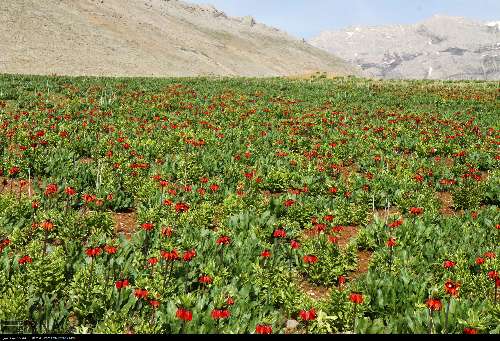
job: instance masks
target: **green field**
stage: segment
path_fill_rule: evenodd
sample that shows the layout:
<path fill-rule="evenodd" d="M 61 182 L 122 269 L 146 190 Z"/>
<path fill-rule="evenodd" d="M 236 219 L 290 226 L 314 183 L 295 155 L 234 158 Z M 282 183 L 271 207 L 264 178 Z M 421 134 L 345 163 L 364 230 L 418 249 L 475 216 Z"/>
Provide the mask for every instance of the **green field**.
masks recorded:
<path fill-rule="evenodd" d="M 348 77 L 299 79 L 189 78 L 164 79 L 130 78 L 79 78 L 0 75 L 0 321 L 23 321 L 25 332 L 48 333 L 427 333 L 500 333 L 499 251 L 500 239 L 500 92 L 499 82 L 379 81 Z"/>

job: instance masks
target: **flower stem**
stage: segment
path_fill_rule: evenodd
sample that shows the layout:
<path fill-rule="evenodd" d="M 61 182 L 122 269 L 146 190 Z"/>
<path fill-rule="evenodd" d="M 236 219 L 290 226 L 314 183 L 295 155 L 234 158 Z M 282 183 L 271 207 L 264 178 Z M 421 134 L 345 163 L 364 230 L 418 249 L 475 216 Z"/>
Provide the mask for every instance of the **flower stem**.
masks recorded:
<path fill-rule="evenodd" d="M 354 335 L 356 333 L 355 330 L 356 314 L 356 310 L 357 306 L 358 305 L 354 304 L 353 313 L 353 331 Z"/>
<path fill-rule="evenodd" d="M 447 328 L 449 312 L 451 301 L 451 297 L 450 297 L 448 302 L 447 304 L 445 320 L 444 331 L 444 333 L 447 333 Z"/>
<path fill-rule="evenodd" d="M 428 334 L 432 334 L 433 320 L 433 311 L 429 309 L 430 313 L 429 319 L 429 323 Z"/>

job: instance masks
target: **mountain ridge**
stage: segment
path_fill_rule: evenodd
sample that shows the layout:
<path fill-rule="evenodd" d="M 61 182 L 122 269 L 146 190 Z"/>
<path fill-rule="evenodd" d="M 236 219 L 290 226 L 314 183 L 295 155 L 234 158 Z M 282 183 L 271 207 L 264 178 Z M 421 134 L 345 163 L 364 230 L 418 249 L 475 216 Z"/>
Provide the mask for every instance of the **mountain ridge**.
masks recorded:
<path fill-rule="evenodd" d="M 360 27 L 350 27 L 342 30 L 332 31 L 323 31 L 317 36 L 309 40 L 309 44 L 323 49 L 361 67 L 366 74 L 372 77 L 390 79 L 459 79 L 492 80 L 500 79 L 500 26 L 497 21 L 487 22 L 476 21 L 461 17 L 457 17 L 442 15 L 435 15 L 418 23 L 407 25 L 395 25 Z"/>

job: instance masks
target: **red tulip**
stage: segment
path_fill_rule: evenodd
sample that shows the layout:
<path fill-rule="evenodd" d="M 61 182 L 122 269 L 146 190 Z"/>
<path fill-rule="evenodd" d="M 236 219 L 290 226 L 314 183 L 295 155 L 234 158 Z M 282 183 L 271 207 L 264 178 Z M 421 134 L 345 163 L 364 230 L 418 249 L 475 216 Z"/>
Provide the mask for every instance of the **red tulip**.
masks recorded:
<path fill-rule="evenodd" d="M 202 275 L 204 276 L 200 276 L 198 280 L 199 283 L 208 284 L 212 283 L 212 281 L 213 281 L 211 277 L 207 275 Z"/>
<path fill-rule="evenodd" d="M 318 260 L 317 256 L 311 255 L 305 255 L 303 258 L 305 263 L 311 263 L 313 264 L 317 262 Z"/>
<path fill-rule="evenodd" d="M 364 300 L 362 293 L 358 293 L 355 292 L 351 293 L 349 298 L 351 302 L 355 303 L 356 304 L 362 304 Z"/>
<path fill-rule="evenodd" d="M 176 313 L 176 317 L 184 321 L 191 321 L 192 319 L 192 312 L 188 310 L 182 308 L 178 308 Z"/>
<path fill-rule="evenodd" d="M 268 250 L 264 250 L 261 254 L 262 257 L 265 258 L 269 258 L 271 256 L 271 252 Z"/>
<path fill-rule="evenodd" d="M 299 313 L 301 319 L 305 321 L 313 320 L 317 318 L 316 313 L 314 308 L 312 308 L 308 311 L 304 310 L 301 310 Z"/>
<path fill-rule="evenodd" d="M 291 248 L 294 249 L 298 249 L 300 248 L 300 244 L 296 241 L 295 240 L 291 240 L 290 243 Z"/>
<path fill-rule="evenodd" d="M 394 237 L 390 237 L 387 242 L 387 246 L 391 248 L 397 245 L 396 241 Z"/>
<path fill-rule="evenodd" d="M 30 256 L 26 255 L 22 257 L 18 260 L 18 263 L 21 265 L 23 265 L 27 263 L 32 263 L 32 258 Z"/>
<path fill-rule="evenodd" d="M 230 317 L 230 313 L 229 310 L 225 309 L 214 309 L 213 311 L 212 309 L 211 315 L 214 320 L 217 319 L 221 319 L 228 318 Z"/>
<path fill-rule="evenodd" d="M 273 236 L 273 237 L 278 238 L 285 238 L 286 236 L 286 231 L 282 229 L 278 229 L 274 231 Z"/>
<path fill-rule="evenodd" d="M 445 269 L 449 269 L 455 266 L 457 264 L 454 262 L 449 260 L 445 260 L 443 264 L 443 266 Z"/>
<path fill-rule="evenodd" d="M 272 327 L 273 326 L 260 324 L 256 326 L 256 328 L 255 332 L 258 334 L 272 334 Z"/>
<path fill-rule="evenodd" d="M 452 296 L 456 296 L 458 293 L 458 289 L 460 285 L 459 283 L 453 282 L 451 280 L 447 280 L 445 284 L 445 289 L 446 293 Z"/>
<path fill-rule="evenodd" d="M 193 250 L 187 251 L 184 252 L 183 259 L 185 261 L 189 261 L 196 256 L 196 252 L 193 248 Z"/>
<path fill-rule="evenodd" d="M 440 300 L 438 299 L 429 298 L 426 302 L 426 304 L 431 311 L 437 311 L 441 310 L 442 306 L 442 304 Z"/>
<path fill-rule="evenodd" d="M 227 236 L 221 236 L 217 239 L 216 243 L 219 245 L 226 245 L 230 243 L 231 239 Z"/>
<path fill-rule="evenodd" d="M 154 224 L 152 223 L 145 223 L 141 224 L 141 227 L 146 231 L 150 231 L 154 228 Z"/>
<path fill-rule="evenodd" d="M 104 247 L 104 251 L 109 254 L 115 254 L 117 251 L 117 247 L 112 246 L 108 245 L 105 245 Z"/>
<path fill-rule="evenodd" d="M 57 185 L 52 183 L 47 185 L 44 194 L 47 196 L 49 196 L 53 194 L 57 193 L 58 189 Z"/>
<path fill-rule="evenodd" d="M 478 334 L 478 331 L 476 329 L 472 328 L 465 327 L 463 332 L 465 333 L 463 334 Z"/>

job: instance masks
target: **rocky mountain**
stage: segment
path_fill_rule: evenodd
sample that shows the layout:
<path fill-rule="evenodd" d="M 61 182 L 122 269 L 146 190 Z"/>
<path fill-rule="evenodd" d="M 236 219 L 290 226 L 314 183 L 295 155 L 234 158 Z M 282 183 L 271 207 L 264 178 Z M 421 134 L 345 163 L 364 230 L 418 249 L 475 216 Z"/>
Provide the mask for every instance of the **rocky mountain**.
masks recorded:
<path fill-rule="evenodd" d="M 358 73 L 359 69 L 324 51 L 314 47 L 283 32 L 256 22 L 252 17 L 234 18 L 210 6 L 199 6 L 175 0 L 0 0 L 0 73 L 133 76 L 176 76 L 221 75 L 263 76 L 303 74 L 310 72 L 323 71 L 339 75 Z"/>
<path fill-rule="evenodd" d="M 487 23 L 471 21 L 461 17 L 437 16 L 413 25 L 406 25 L 371 27 L 351 27 L 345 30 L 324 32 L 309 41 L 312 45 L 323 49 L 361 67 L 368 75 L 379 78 L 396 79 L 460 79 L 493 80 L 500 79 L 500 21 Z"/>

